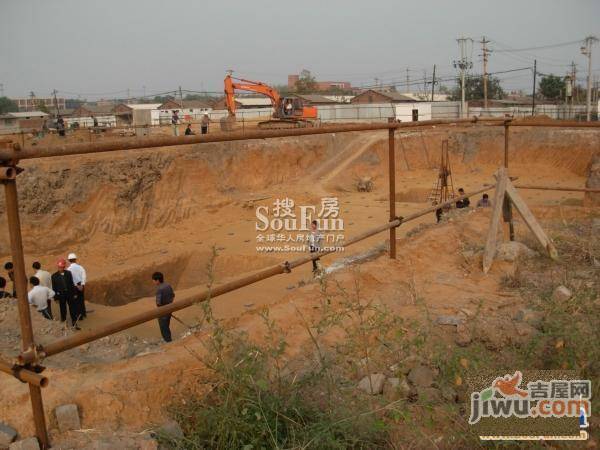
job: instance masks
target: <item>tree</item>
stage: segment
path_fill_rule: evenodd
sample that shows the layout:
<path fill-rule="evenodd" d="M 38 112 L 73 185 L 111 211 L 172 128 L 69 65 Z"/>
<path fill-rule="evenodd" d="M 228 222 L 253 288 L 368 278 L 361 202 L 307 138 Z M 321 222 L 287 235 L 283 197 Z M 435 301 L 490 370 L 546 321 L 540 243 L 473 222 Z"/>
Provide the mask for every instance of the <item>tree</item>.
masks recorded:
<path fill-rule="evenodd" d="M 564 94 L 565 90 L 565 80 L 561 77 L 550 74 L 542 78 L 539 84 L 540 94 L 545 98 L 551 100 L 557 100 L 561 98 Z"/>
<path fill-rule="evenodd" d="M 467 76 L 465 80 L 465 100 L 479 100 L 484 98 L 483 79 L 481 76 Z M 501 86 L 500 81 L 497 77 L 489 76 L 487 84 L 488 99 L 495 99 L 499 100 L 504 98 L 505 94 Z M 451 97 L 452 100 L 461 100 L 461 84 L 460 77 L 457 81 L 457 87 L 453 89 Z"/>
<path fill-rule="evenodd" d="M 44 101 L 42 100 L 37 100 L 35 101 L 36 109 L 37 110 L 48 114 L 49 112 L 49 111 Z"/>
<path fill-rule="evenodd" d="M 18 105 L 13 101 L 7 97 L 0 97 L 0 114 L 4 114 L 10 112 L 17 112 L 18 110 Z"/>
<path fill-rule="evenodd" d="M 301 73 L 298 81 L 296 82 L 295 89 L 297 93 L 309 93 L 313 92 L 317 89 L 317 85 L 315 77 L 313 77 L 310 71 L 304 69 Z"/>

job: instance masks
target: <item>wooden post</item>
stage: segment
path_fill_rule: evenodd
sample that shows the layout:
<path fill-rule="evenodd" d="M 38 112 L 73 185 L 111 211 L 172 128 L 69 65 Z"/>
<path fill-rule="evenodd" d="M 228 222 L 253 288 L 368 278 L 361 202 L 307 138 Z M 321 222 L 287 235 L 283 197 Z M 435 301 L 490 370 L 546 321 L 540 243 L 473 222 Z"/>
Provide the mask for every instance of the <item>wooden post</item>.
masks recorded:
<path fill-rule="evenodd" d="M 503 204 L 505 197 L 505 193 L 508 180 L 505 168 L 499 168 L 495 175 L 497 182 L 493 205 L 492 217 L 486 241 L 483 259 L 483 269 L 484 273 L 487 273 L 491 267 L 496 251 L 496 247 L 498 228 L 501 213 L 503 210 Z"/>
<path fill-rule="evenodd" d="M 396 203 L 395 196 L 395 129 L 391 127 L 388 131 L 389 157 L 389 213 L 390 221 L 394 221 L 396 217 L 395 204 Z M 390 233 L 389 237 L 390 241 L 390 258 L 396 259 L 396 227 L 391 227 L 389 231 Z M 388 118 L 388 122 L 392 123 L 395 120 L 392 118 Z"/>
<path fill-rule="evenodd" d="M 506 234 L 508 234 L 508 238 L 511 242 L 515 240 L 515 235 L 513 218 L 512 211 L 512 206 L 510 201 L 505 194 L 505 198 L 503 200 L 503 218 L 505 225 L 505 230 L 504 232 L 506 240 Z M 508 177 L 509 151 L 509 127 L 510 121 L 504 121 L 504 166 Z M 508 226 L 508 232 L 506 232 L 506 226 Z"/>
<path fill-rule="evenodd" d="M 548 253 L 549 257 L 555 260 L 558 259 L 558 254 L 556 248 L 547 236 L 531 212 L 528 207 L 509 180 L 506 187 L 506 192 L 512 202 L 519 213 L 523 218 L 529 228 L 538 240 L 542 246 Z"/>

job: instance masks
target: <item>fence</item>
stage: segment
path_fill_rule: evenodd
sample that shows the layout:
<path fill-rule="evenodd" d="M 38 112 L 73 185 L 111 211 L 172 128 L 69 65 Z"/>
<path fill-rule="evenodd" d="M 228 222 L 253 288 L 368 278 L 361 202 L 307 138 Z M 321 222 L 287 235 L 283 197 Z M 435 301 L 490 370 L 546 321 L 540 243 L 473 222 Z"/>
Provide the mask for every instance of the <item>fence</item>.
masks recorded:
<path fill-rule="evenodd" d="M 557 120 L 586 120 L 586 105 L 549 105 L 543 104 L 535 106 L 535 115 L 544 115 Z M 511 107 L 496 107 L 492 108 L 468 107 L 469 116 L 508 117 L 516 117 L 516 118 L 532 116 L 532 106 L 513 106 Z M 593 106 L 591 111 L 594 111 Z"/>

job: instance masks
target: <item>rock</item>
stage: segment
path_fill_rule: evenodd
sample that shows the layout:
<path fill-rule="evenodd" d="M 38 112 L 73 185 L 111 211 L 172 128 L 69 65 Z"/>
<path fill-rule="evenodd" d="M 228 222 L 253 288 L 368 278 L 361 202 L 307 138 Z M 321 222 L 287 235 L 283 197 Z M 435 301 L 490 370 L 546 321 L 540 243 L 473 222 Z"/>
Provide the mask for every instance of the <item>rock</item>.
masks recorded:
<path fill-rule="evenodd" d="M 377 373 L 366 376 L 359 382 L 358 387 L 359 389 L 369 394 L 374 395 L 382 394 L 384 385 L 386 379 L 385 374 Z"/>
<path fill-rule="evenodd" d="M 391 400 L 395 400 L 403 398 L 408 398 L 411 388 L 405 377 L 399 378 L 394 377 L 387 379 L 384 385 L 383 393 L 385 397 Z"/>
<path fill-rule="evenodd" d="M 357 185 L 357 191 L 360 192 L 370 192 L 372 191 L 374 186 L 371 177 L 363 177 L 358 180 Z"/>
<path fill-rule="evenodd" d="M 170 437 L 180 439 L 184 437 L 184 433 L 180 425 L 174 420 L 169 420 L 161 426 L 158 430 L 161 433 L 169 435 Z"/>
<path fill-rule="evenodd" d="M 463 323 L 464 319 L 458 316 L 448 315 L 441 315 L 436 318 L 436 323 L 439 325 L 449 325 L 458 326 L 458 325 Z"/>
<path fill-rule="evenodd" d="M 453 403 L 457 402 L 458 397 L 457 393 L 453 388 L 446 386 L 440 389 L 441 396 L 446 402 L 450 402 Z"/>
<path fill-rule="evenodd" d="M 538 255 L 537 251 L 532 250 L 525 245 L 519 242 L 515 241 L 511 241 L 507 242 L 503 242 L 498 244 L 496 250 L 496 259 L 504 261 L 514 261 L 521 257 L 526 258 L 534 257 Z"/>
<path fill-rule="evenodd" d="M 564 301 L 568 300 L 572 297 L 572 293 L 568 288 L 563 285 L 561 285 L 554 289 L 552 296 L 553 300 L 558 301 Z"/>
<path fill-rule="evenodd" d="M 421 365 L 414 367 L 409 373 L 408 376 L 408 381 L 414 385 L 418 387 L 427 387 L 431 386 L 434 380 L 434 374 L 432 370 L 428 367 Z"/>
<path fill-rule="evenodd" d="M 4 423 L 0 423 L 0 449 L 5 449 L 16 439 L 17 435 L 17 431 L 12 428 Z"/>
<path fill-rule="evenodd" d="M 514 319 L 518 322 L 525 322 L 530 324 L 535 327 L 540 326 L 542 321 L 543 316 L 540 312 L 526 308 L 521 309 L 515 314 Z"/>
<path fill-rule="evenodd" d="M 438 402 L 441 398 L 441 394 L 439 390 L 435 388 L 431 387 L 416 387 L 416 391 L 418 396 L 418 399 L 423 402 L 429 403 Z"/>
<path fill-rule="evenodd" d="M 458 346 L 462 347 L 466 347 L 472 342 L 472 338 L 470 330 L 463 324 L 457 325 L 456 331 L 457 333 L 455 338 L 455 342 Z"/>
<path fill-rule="evenodd" d="M 586 182 L 586 188 L 596 189 L 600 189 L 600 152 L 596 152 L 592 160 L 590 167 L 588 176 Z M 584 196 L 584 200 L 583 205 L 587 207 L 600 206 L 600 193 L 585 192 Z"/>
<path fill-rule="evenodd" d="M 143 439 L 139 444 L 139 450 L 158 450 L 158 442 L 154 439 Z"/>
<path fill-rule="evenodd" d="M 40 447 L 37 438 L 31 437 L 26 439 L 15 442 L 9 445 L 9 450 L 40 450 Z"/>
<path fill-rule="evenodd" d="M 81 425 L 79 415 L 78 408 L 76 404 L 68 404 L 59 406 L 55 409 L 55 413 L 58 426 L 61 432 L 64 433 L 68 431 L 81 429 Z"/>
<path fill-rule="evenodd" d="M 423 364 L 423 359 L 418 355 L 411 355 L 401 362 L 402 368 L 403 368 L 402 372 L 404 375 L 408 375 L 411 370 L 416 367 Z"/>

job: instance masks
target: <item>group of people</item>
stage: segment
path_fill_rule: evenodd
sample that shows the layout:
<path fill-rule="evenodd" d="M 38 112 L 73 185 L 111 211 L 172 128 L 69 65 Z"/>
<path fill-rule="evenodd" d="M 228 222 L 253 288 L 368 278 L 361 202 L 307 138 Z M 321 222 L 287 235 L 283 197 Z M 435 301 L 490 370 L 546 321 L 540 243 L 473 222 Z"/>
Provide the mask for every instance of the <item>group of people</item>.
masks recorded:
<path fill-rule="evenodd" d="M 469 198 L 465 196 L 465 190 L 461 186 L 458 190 L 459 197 L 465 197 L 456 201 L 455 205 L 457 209 L 464 209 L 470 207 L 470 202 Z M 491 202 L 487 193 L 484 193 L 479 201 L 478 201 L 476 206 L 479 208 L 491 207 Z M 439 208 L 435 211 L 437 223 L 441 222 L 444 212 L 444 208 Z M 435 201 L 434 205 L 438 203 Z"/>
<path fill-rule="evenodd" d="M 173 132 L 175 136 L 179 136 L 179 125 L 180 121 L 178 111 L 174 109 L 171 119 L 171 123 L 173 128 Z M 210 122 L 210 119 L 208 113 L 204 113 L 202 117 L 200 122 L 201 134 L 207 134 Z M 191 123 L 188 123 L 185 130 L 185 135 L 194 135 L 196 134 L 192 129 Z"/>
<path fill-rule="evenodd" d="M 76 253 L 70 253 L 66 260 L 62 257 L 56 262 L 57 270 L 52 274 L 42 268 L 41 262 L 37 261 L 32 264 L 32 268 L 35 272 L 29 279 L 30 289 L 28 293 L 28 301 L 46 319 L 53 320 L 54 316 L 52 312 L 52 300 L 58 302 L 61 322 L 66 322 L 68 313 L 70 320 L 70 325 L 74 330 L 79 330 L 78 322 L 88 317 L 85 302 L 85 287 L 87 275 L 84 267 L 78 264 Z M 14 280 L 14 267 L 12 262 L 7 262 L 4 267 L 13 285 L 12 293 L 5 290 L 7 282 L 4 277 L 0 277 L 0 298 L 17 297 Z"/>

